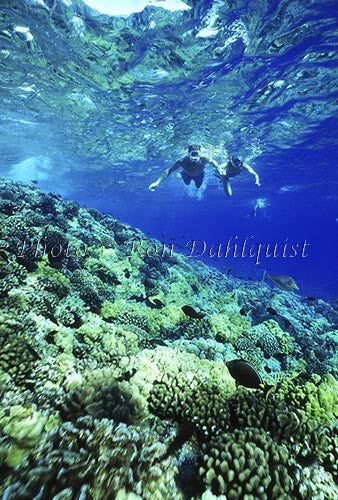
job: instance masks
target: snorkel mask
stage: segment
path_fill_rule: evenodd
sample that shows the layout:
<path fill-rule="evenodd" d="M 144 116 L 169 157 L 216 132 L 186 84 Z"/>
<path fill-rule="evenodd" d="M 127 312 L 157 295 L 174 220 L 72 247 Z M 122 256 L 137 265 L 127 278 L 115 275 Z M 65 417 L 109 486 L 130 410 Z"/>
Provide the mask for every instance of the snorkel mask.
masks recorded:
<path fill-rule="evenodd" d="M 188 149 L 188 153 L 189 157 L 192 161 L 197 161 L 200 159 L 201 155 L 201 146 L 197 145 L 190 145 Z"/>
<path fill-rule="evenodd" d="M 238 158 L 234 156 L 230 156 L 230 163 L 235 167 L 240 167 L 242 163 Z"/>

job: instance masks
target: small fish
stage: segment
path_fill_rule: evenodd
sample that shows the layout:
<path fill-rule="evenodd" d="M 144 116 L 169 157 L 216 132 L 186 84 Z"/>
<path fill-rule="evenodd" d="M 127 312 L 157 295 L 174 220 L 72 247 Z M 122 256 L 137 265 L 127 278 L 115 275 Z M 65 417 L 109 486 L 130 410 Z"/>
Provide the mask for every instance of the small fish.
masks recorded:
<path fill-rule="evenodd" d="M 156 309 L 160 309 L 160 308 L 164 307 L 165 304 L 157 297 L 155 296 L 151 296 L 153 297 L 147 297 L 146 301 L 146 305 L 149 307 Z"/>
<path fill-rule="evenodd" d="M 36 185 L 39 183 L 38 180 L 34 180 L 36 179 L 32 180 L 31 179 L 31 183 L 35 184 Z"/>
<path fill-rule="evenodd" d="M 276 315 L 278 314 L 276 310 L 275 309 L 271 307 L 267 307 L 267 309 L 266 309 L 268 313 L 272 315 Z"/>
<path fill-rule="evenodd" d="M 0 257 L 6 262 L 8 262 L 10 253 L 3 249 L 0 249 Z"/>
<path fill-rule="evenodd" d="M 303 467 L 308 467 L 317 463 L 318 461 L 318 457 L 314 452 L 311 448 L 310 450 L 310 448 L 306 441 L 303 447 L 299 453 L 296 458 L 297 462 Z"/>
<path fill-rule="evenodd" d="M 314 297 L 309 296 L 311 297 L 306 297 L 305 300 L 308 301 L 313 302 L 311 301 L 315 301 L 318 299 Z"/>
<path fill-rule="evenodd" d="M 185 315 L 186 315 L 191 318 L 198 319 L 202 319 L 207 314 L 204 312 L 200 312 L 196 311 L 193 307 L 186 305 L 181 308 Z"/>
<path fill-rule="evenodd" d="M 242 359 L 236 359 L 226 363 L 230 374 L 236 381 L 239 384 L 243 386 L 248 388 L 261 389 L 266 389 L 266 387 L 261 376 L 257 370 L 249 363 Z"/>
<path fill-rule="evenodd" d="M 125 277 L 128 279 L 130 278 L 131 274 L 128 269 L 125 269 L 124 272 Z"/>
<path fill-rule="evenodd" d="M 289 319 L 283 316 L 283 317 L 280 318 L 283 320 L 285 327 L 289 328 L 293 325 L 292 324 Z"/>
<path fill-rule="evenodd" d="M 230 267 L 227 272 L 227 275 L 230 275 L 232 271 L 232 270 Z"/>
<path fill-rule="evenodd" d="M 299 335 L 298 334 L 298 332 L 294 326 L 289 319 L 284 316 L 278 315 L 279 323 L 282 329 L 287 331 L 295 336 Z"/>
<path fill-rule="evenodd" d="M 167 344 L 163 339 L 159 338 L 152 338 L 147 341 L 153 346 L 166 346 L 167 348 Z"/>
<path fill-rule="evenodd" d="M 146 299 L 142 296 L 133 295 L 129 297 L 129 300 L 135 300 L 137 302 L 142 302 Z"/>
<path fill-rule="evenodd" d="M 252 310 L 251 309 L 249 310 L 248 311 L 243 308 L 241 309 L 240 309 L 239 313 L 241 314 L 239 315 L 245 316 L 251 314 Z"/>
<path fill-rule="evenodd" d="M 265 270 L 264 272 L 262 282 L 264 282 L 265 278 L 270 279 L 271 282 L 277 287 L 282 290 L 287 291 L 292 291 L 299 290 L 299 288 L 297 284 L 294 279 L 290 276 L 286 275 L 269 275 Z"/>
<path fill-rule="evenodd" d="M 136 374 L 136 370 L 137 369 L 133 368 L 124 373 L 120 376 L 115 379 L 117 382 L 128 381 Z"/>
<path fill-rule="evenodd" d="M 318 456 L 314 453 L 310 453 L 306 455 L 299 454 L 297 457 L 297 462 L 303 467 L 309 467 L 317 463 L 318 461 Z"/>

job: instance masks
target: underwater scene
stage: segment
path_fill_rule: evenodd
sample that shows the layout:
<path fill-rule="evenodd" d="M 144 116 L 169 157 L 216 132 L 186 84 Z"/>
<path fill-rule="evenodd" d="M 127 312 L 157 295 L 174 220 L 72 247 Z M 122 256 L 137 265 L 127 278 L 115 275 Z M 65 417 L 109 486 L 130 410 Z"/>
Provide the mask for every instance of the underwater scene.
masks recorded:
<path fill-rule="evenodd" d="M 338 195 L 338 5 L 336 0 L 0 0 L 0 500 L 336 500 L 338 496 L 338 267 L 337 263 Z"/>

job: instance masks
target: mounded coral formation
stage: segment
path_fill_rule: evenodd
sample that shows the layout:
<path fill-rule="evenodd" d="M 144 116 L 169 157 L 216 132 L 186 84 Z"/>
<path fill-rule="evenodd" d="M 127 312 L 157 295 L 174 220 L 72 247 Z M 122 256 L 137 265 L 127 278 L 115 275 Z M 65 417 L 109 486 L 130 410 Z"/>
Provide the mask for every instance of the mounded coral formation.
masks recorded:
<path fill-rule="evenodd" d="M 87 417 L 78 420 L 74 423 L 66 422 L 57 429 L 46 434 L 33 455 L 28 457 L 24 463 L 16 481 L 4 491 L 8 499 L 25 498 L 32 498 L 39 494 L 41 498 L 72 498 L 76 497 L 108 499 L 113 498 L 134 498 L 138 498 L 163 500 L 167 498 L 183 499 L 175 484 L 174 475 L 176 470 L 170 459 L 157 463 L 164 447 L 158 442 L 159 436 L 151 431 L 144 432 L 139 428 L 122 424 L 117 425 L 105 419 L 98 421 Z"/>
<path fill-rule="evenodd" d="M 234 344 L 238 356 L 250 362 L 258 369 L 262 369 L 266 363 L 265 359 L 274 358 L 285 362 L 285 356 L 290 355 L 293 350 L 293 341 L 291 336 L 288 332 L 284 332 L 276 321 L 271 319 L 263 322 L 250 328 L 241 335 Z"/>
<path fill-rule="evenodd" d="M 0 370 L 8 375 L 16 384 L 21 385 L 26 383 L 38 358 L 38 354 L 34 349 L 31 337 L 34 331 L 35 325 L 34 321 L 29 317 L 23 314 L 18 313 L 15 309 L 10 309 L 6 312 L 0 312 Z"/>
<path fill-rule="evenodd" d="M 71 498 L 164 499 L 190 497 L 205 499 L 217 498 L 307 498 L 321 500 L 322 490 L 328 499 L 336 498 L 337 458 L 337 381 L 337 305 L 318 300 L 308 305 L 301 297 L 224 275 L 177 254 L 147 255 L 141 248 L 130 254 L 132 241 L 147 239 L 141 232 L 95 210 L 87 210 L 52 193 L 47 193 L 3 179 L 0 184 L 0 301 L 0 491 L 7 498 Z M 264 373 L 265 382 L 275 386 L 267 393 L 237 387 L 224 363 L 239 356 L 249 361 Z M 185 304 L 206 312 L 202 320 L 187 317 L 181 309 Z M 194 492 L 187 493 L 184 482 L 196 484 Z"/>
<path fill-rule="evenodd" d="M 113 420 L 117 422 L 124 422 L 128 424 L 136 423 L 143 414 L 141 400 L 132 392 L 130 384 L 126 381 L 121 380 L 108 370 L 101 370 L 88 374 L 80 385 L 77 386 L 66 394 L 60 406 L 60 415 L 64 421 L 74 421 L 78 418 L 89 415 L 96 419 L 101 419 L 105 418 Z"/>
<path fill-rule="evenodd" d="M 201 382 L 190 388 L 183 376 L 179 381 L 174 377 L 169 380 L 163 379 L 155 382 L 149 395 L 148 402 L 150 411 L 163 420 L 174 420 L 182 429 L 188 425 L 191 432 L 185 438 L 190 439 L 193 434 L 197 439 L 197 460 L 199 464 L 199 475 L 205 487 L 210 489 L 215 495 L 225 494 L 227 498 L 303 498 L 300 492 L 313 490 L 314 486 L 306 475 L 296 475 L 296 469 L 314 455 L 326 472 L 330 473 L 335 481 L 337 472 L 336 463 L 336 450 L 337 436 L 336 427 L 322 426 L 320 420 L 315 419 L 308 407 L 299 406 L 297 402 L 285 401 L 280 398 L 282 388 L 278 385 L 267 395 L 262 392 L 243 389 L 237 390 L 234 395 L 224 393 L 220 388 Z M 321 392 L 317 388 L 317 398 Z M 308 393 L 309 404 L 312 398 Z M 333 482 L 330 490 L 334 492 Z"/>
<path fill-rule="evenodd" d="M 246 499 L 279 500 L 293 497 L 295 485 L 291 475 L 294 463 L 290 458 L 287 448 L 279 445 L 272 440 L 268 434 L 262 432 L 257 428 L 247 428 L 247 429 L 233 431 L 226 442 L 221 436 L 207 443 L 203 443 L 201 462 L 199 473 L 202 477 L 206 487 L 211 489 L 216 495 L 225 494 L 226 498 L 230 500 Z"/>

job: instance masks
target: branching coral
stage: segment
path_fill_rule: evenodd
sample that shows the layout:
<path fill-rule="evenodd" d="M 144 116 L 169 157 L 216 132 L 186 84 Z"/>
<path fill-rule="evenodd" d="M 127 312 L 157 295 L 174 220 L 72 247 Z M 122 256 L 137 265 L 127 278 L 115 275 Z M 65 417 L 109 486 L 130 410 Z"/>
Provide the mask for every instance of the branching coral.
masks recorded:
<path fill-rule="evenodd" d="M 140 336 L 148 335 L 151 329 L 151 324 L 149 318 L 146 314 L 130 310 L 127 310 L 122 312 L 117 316 L 116 321 L 117 324 L 125 325 L 129 328 L 136 333 L 140 334 Z"/>
<path fill-rule="evenodd" d="M 85 270 L 75 270 L 72 278 L 73 284 L 80 295 L 80 298 L 86 303 L 92 311 L 97 312 L 102 304 L 104 300 L 108 300 L 113 298 L 114 294 L 113 289 L 105 284 L 96 276 L 92 274 Z"/>
<path fill-rule="evenodd" d="M 250 328 L 251 324 L 249 320 L 246 317 L 242 316 L 237 312 L 231 310 L 227 312 L 226 311 L 212 314 L 209 320 L 211 332 L 212 332 L 216 340 L 220 342 L 235 342 L 238 337 L 246 330 Z"/>
<path fill-rule="evenodd" d="M 3 256 L 0 255 L 0 298 L 5 297 L 9 291 L 18 286 L 22 283 L 25 278 L 27 274 L 26 269 L 21 265 L 17 264 L 13 257 L 8 255 L 6 251 L 2 251 Z"/>
<path fill-rule="evenodd" d="M 200 384 L 198 377 L 194 378 L 189 384 L 183 373 L 179 377 L 165 377 L 161 380 L 155 382 L 148 398 L 148 403 L 150 411 L 161 418 L 166 419 L 171 419 L 181 424 L 188 423 L 195 428 L 197 433 L 205 437 L 225 432 L 228 428 L 229 422 L 229 417 L 227 407 L 227 400 L 229 396 L 223 387 L 223 392 L 212 380 L 208 383 Z"/>
<path fill-rule="evenodd" d="M 6 465 L 13 467 L 19 464 L 24 455 L 28 453 L 29 449 L 34 447 L 38 442 L 42 434 L 44 426 L 48 418 L 33 408 L 26 408 L 20 405 L 13 405 L 15 406 L 3 407 L 0 411 L 0 431 L 4 436 L 9 446 L 7 449 L 7 456 L 5 461 Z"/>
<path fill-rule="evenodd" d="M 100 421 L 85 417 L 78 420 L 74 423 L 66 422 L 56 430 L 46 434 L 38 447 L 25 463 L 17 478 L 14 472 L 5 491 L 6 498 L 13 500 L 19 498 L 33 498 L 38 494 L 43 499 L 59 497 L 70 498 L 77 496 L 108 500 L 112 498 L 119 498 L 122 492 L 139 495 L 146 500 L 164 500 L 171 498 L 183 499 L 175 484 L 174 477 L 176 470 L 169 459 L 160 462 L 158 458 L 164 453 L 164 446 L 158 442 L 159 436 L 155 433 L 124 424 L 117 425 L 105 419 Z"/>
<path fill-rule="evenodd" d="M 51 293 L 55 295 L 59 298 L 63 298 L 69 293 L 70 289 L 70 280 L 59 271 L 47 265 L 46 261 L 42 260 L 38 265 L 38 270 L 39 271 L 35 272 L 36 278 L 36 285 L 39 290 L 44 290 Z"/>
<path fill-rule="evenodd" d="M 266 359 L 276 356 L 280 357 L 292 352 L 293 346 L 292 337 L 286 332 L 284 332 L 274 320 L 268 320 L 247 330 L 234 344 L 237 351 L 238 355 L 254 365 L 257 369 L 262 369 L 265 364 L 265 359 Z"/>
<path fill-rule="evenodd" d="M 69 295 L 61 300 L 55 310 L 55 314 L 54 315 L 56 320 L 65 326 L 72 327 L 79 327 L 84 318 L 87 309 L 83 301 L 81 300 L 79 294 L 74 293 Z"/>
<path fill-rule="evenodd" d="M 281 499 L 299 495 L 301 490 L 308 487 L 294 474 L 297 457 L 305 441 L 312 442 L 314 449 L 323 450 L 326 443 L 327 453 L 322 455 L 321 460 L 332 474 L 336 474 L 334 468 L 336 436 L 332 430 L 320 431 L 319 422 L 303 410 L 279 398 L 278 388 L 271 391 L 268 396 L 262 392 L 243 389 L 239 390 L 231 397 L 225 397 L 217 387 L 202 383 L 188 387 L 183 375 L 181 381 L 174 377 L 155 382 L 148 399 L 150 411 L 162 419 L 172 419 L 182 426 L 189 424 L 196 436 L 201 453 L 199 473 L 207 487 L 215 494 L 225 494 L 227 498 L 240 499 L 252 498 Z"/>
<path fill-rule="evenodd" d="M 34 328 L 34 322 L 28 317 L 17 315 L 17 319 L 13 314 L 5 313 L 0 313 L 0 369 L 11 376 L 12 379 L 18 384 L 25 384 L 38 357 L 33 347 L 29 334 Z"/>
<path fill-rule="evenodd" d="M 172 340 L 183 338 L 189 339 L 196 338 L 206 338 L 211 337 L 210 326 L 207 320 L 192 319 L 188 319 L 181 322 L 173 329 L 169 337 Z"/>
<path fill-rule="evenodd" d="M 303 452 L 303 456 L 307 456 L 310 452 L 313 456 L 314 450 L 319 462 L 327 471 L 331 473 L 336 485 L 338 481 L 338 424 L 336 423 L 329 426 L 322 426 L 312 432 L 309 441 L 306 445 L 306 449 Z"/>
<path fill-rule="evenodd" d="M 313 375 L 310 377 L 305 377 L 301 374 L 297 377 L 285 377 L 278 385 L 276 392 L 276 397 L 284 401 L 289 405 L 305 412 L 308 418 L 313 418 L 322 424 L 327 424 L 338 417 L 338 382 L 330 375 L 321 377 L 318 375 Z"/>

